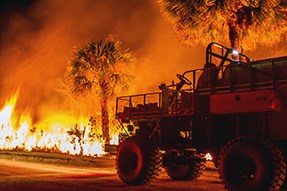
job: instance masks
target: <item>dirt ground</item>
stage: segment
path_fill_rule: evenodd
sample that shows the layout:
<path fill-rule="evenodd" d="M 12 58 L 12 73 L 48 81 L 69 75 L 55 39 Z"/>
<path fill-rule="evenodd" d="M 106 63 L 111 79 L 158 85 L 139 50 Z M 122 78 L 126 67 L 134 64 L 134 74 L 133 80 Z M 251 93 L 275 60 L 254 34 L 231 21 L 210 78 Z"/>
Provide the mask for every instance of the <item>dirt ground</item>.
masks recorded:
<path fill-rule="evenodd" d="M 172 181 L 163 170 L 156 181 L 144 186 L 128 186 L 122 183 L 119 179 L 114 168 L 115 167 L 102 167 L 98 168 L 92 167 L 69 167 L 65 166 L 31 163 L 4 159 L 0 159 L 0 190 L 7 191 L 51 191 L 49 190 L 58 191 L 90 191 L 94 190 L 99 191 L 105 191 L 109 190 L 114 191 L 125 191 L 129 190 L 136 191 L 153 191 L 157 190 L 174 191 L 180 190 L 183 191 L 223 191 L 224 189 L 218 178 L 216 171 L 212 169 L 206 170 L 203 176 L 196 181 Z"/>
<path fill-rule="evenodd" d="M 159 176 L 155 181 L 143 186 L 128 186 L 121 182 L 118 177 L 114 166 L 115 162 L 113 157 L 103 158 L 96 158 L 73 156 L 65 156 L 57 154 L 51 154 L 12 152 L 0 153 L 0 191 L 84 191 L 140 191 L 179 191 L 225 191 L 224 187 L 218 177 L 217 171 L 211 162 L 207 163 L 207 169 L 201 177 L 195 181 L 172 181 L 167 175 L 163 169 Z"/>

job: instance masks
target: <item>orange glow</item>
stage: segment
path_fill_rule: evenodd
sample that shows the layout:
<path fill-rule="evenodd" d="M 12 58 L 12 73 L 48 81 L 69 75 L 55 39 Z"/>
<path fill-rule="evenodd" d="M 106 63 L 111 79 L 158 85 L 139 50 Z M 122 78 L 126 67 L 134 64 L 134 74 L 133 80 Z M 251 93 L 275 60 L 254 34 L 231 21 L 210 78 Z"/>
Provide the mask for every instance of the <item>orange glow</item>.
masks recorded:
<path fill-rule="evenodd" d="M 0 115 L 0 123 L 1 127 L 3 125 L 8 125 L 8 124 L 10 121 L 11 116 L 15 106 L 17 98 L 17 96 L 12 97 L 7 103 L 6 101 L 5 107 L 1 110 Z"/>
<path fill-rule="evenodd" d="M 0 149 L 4 150 L 21 149 L 26 151 L 39 150 L 48 150 L 60 152 L 74 155 L 79 154 L 90 156 L 98 156 L 104 154 L 103 147 L 103 141 L 91 139 L 90 135 L 91 131 L 91 127 L 87 124 L 77 122 L 76 118 L 59 113 L 57 113 L 51 116 L 47 116 L 47 119 L 35 124 L 32 123 L 32 119 L 29 114 L 22 114 L 19 118 L 14 112 L 18 96 L 16 94 L 8 101 L 0 111 Z M 68 134 L 69 128 L 73 123 L 81 124 L 77 127 L 82 133 L 83 131 L 81 138 L 74 136 Z M 79 119 L 78 121 L 86 121 L 83 119 Z"/>
<path fill-rule="evenodd" d="M 113 145 L 118 145 L 119 143 L 119 135 L 117 134 L 113 136 L 112 137 L 110 141 L 110 144 Z"/>
<path fill-rule="evenodd" d="M 205 157 L 207 161 L 211 161 L 212 159 L 212 157 L 210 153 L 207 153 Z"/>

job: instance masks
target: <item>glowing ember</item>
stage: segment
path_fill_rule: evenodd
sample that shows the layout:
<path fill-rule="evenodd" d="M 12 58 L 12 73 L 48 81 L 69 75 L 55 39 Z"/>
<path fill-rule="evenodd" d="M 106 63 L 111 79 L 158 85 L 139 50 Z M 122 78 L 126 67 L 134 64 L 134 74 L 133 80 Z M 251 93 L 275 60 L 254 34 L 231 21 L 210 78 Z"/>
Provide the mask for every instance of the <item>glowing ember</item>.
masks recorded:
<path fill-rule="evenodd" d="M 17 99 L 17 95 L 15 95 L 7 102 L 0 112 L 0 149 L 5 150 L 20 149 L 28 151 L 35 150 L 48 150 L 71 154 L 81 154 L 89 156 L 96 156 L 104 154 L 103 147 L 103 141 L 91 139 L 91 126 L 82 124 L 78 126 L 77 132 L 83 132 L 80 137 L 78 134 L 68 133 L 69 127 L 71 124 L 61 121 L 55 121 L 48 124 L 45 120 L 45 125 L 41 124 L 37 124 L 37 129 L 32 122 L 31 117 L 27 114 L 21 115 L 19 119 L 13 114 Z M 66 121 L 76 121 L 73 119 L 69 119 L 65 116 Z M 42 129 L 42 125 L 43 126 L 47 127 Z M 60 117 L 56 118 L 59 120 Z M 38 126 L 41 127 L 39 130 Z"/>
<path fill-rule="evenodd" d="M 210 153 L 207 153 L 205 157 L 207 159 L 205 160 L 210 160 L 211 162 L 212 158 L 212 157 Z"/>

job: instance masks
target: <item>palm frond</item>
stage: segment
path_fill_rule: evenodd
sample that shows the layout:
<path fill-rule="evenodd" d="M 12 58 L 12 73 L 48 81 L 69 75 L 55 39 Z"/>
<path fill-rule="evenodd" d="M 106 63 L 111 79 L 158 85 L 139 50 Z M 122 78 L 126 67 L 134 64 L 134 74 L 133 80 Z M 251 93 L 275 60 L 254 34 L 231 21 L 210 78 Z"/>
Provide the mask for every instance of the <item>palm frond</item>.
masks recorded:
<path fill-rule="evenodd" d="M 193 47 L 200 43 L 205 45 L 211 41 L 215 41 L 226 44 L 231 40 L 228 36 L 230 29 L 227 24 L 232 22 L 233 29 L 235 29 L 241 44 L 245 50 L 255 48 L 257 44 L 272 45 L 280 41 L 280 36 L 282 39 L 282 35 L 286 35 L 287 29 L 287 5 L 286 0 L 256 0 L 252 1 L 246 0 L 237 1 L 221 0 L 157 0 L 162 14 L 172 25 L 176 35 L 180 41 L 184 45 Z"/>
<path fill-rule="evenodd" d="M 93 84 L 92 82 L 88 80 L 86 76 L 81 76 L 79 75 L 74 77 L 74 81 L 73 85 L 71 89 L 72 93 L 76 94 L 74 95 L 83 94 L 89 91 L 90 90 L 91 90 Z"/>
<path fill-rule="evenodd" d="M 125 73 L 121 73 L 123 68 L 128 66 L 128 64 L 133 64 L 135 61 L 133 54 L 128 49 L 122 50 L 120 41 L 111 36 L 103 40 L 90 41 L 81 46 L 76 49 L 74 58 L 71 61 L 66 74 L 66 79 L 72 82 L 71 91 L 75 94 L 81 94 L 89 92 L 99 93 L 99 97 L 102 94 L 114 95 L 115 90 L 116 86 L 126 88 L 128 83 L 124 81 L 129 79 L 123 77 Z M 123 62 L 126 66 L 122 65 Z"/>

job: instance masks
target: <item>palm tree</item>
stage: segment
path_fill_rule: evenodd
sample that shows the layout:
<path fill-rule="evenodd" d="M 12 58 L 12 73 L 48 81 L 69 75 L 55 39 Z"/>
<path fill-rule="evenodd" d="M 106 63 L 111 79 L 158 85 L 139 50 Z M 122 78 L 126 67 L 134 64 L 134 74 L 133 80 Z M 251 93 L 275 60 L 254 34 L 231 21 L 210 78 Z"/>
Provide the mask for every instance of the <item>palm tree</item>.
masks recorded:
<path fill-rule="evenodd" d="M 287 30 L 287 0 L 221 0 L 158 0 L 162 15 L 169 21 L 171 22 L 177 36 L 184 45 L 195 47 L 199 43 L 207 44 L 212 41 L 216 41 L 222 43 L 226 43 L 229 41 L 231 47 L 236 48 L 244 47 L 244 49 L 254 49 L 259 44 L 271 46 L 279 42 L 285 34 Z"/>
<path fill-rule="evenodd" d="M 104 40 L 91 41 L 75 49 L 74 55 L 67 72 L 66 79 L 71 82 L 71 91 L 76 95 L 84 95 L 87 93 L 91 93 L 98 97 L 100 102 L 102 118 L 102 128 L 103 138 L 107 144 L 109 141 L 109 118 L 108 103 L 115 95 L 118 89 L 125 90 L 128 86 L 128 79 L 130 76 L 125 72 L 126 65 L 134 62 L 134 58 L 132 54 L 129 50 L 121 50 L 121 42 L 111 37 L 109 37 Z"/>

